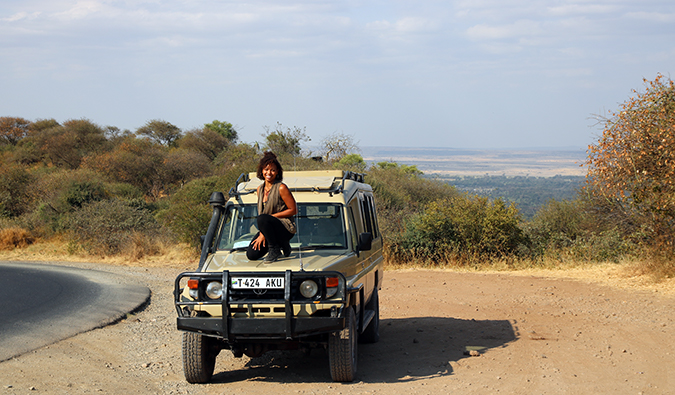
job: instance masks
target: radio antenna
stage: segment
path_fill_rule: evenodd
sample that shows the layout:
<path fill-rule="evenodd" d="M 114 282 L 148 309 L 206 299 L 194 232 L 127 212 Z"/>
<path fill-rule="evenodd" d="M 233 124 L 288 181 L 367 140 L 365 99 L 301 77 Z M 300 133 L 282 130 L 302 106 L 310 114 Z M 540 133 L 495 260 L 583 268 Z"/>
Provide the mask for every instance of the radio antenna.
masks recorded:
<path fill-rule="evenodd" d="M 304 271 L 304 266 L 302 258 L 302 244 L 300 236 L 300 230 L 299 223 L 298 219 L 299 215 L 296 215 L 294 219 L 295 221 L 296 227 L 296 231 L 298 239 L 299 246 L 298 249 L 299 253 L 300 271 Z"/>

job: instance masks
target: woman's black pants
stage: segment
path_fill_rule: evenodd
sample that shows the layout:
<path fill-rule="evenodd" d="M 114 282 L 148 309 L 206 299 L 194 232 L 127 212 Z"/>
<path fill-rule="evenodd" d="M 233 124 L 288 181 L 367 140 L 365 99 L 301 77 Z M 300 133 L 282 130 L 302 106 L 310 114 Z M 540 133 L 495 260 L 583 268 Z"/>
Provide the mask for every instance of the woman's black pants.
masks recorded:
<path fill-rule="evenodd" d="M 259 232 L 252 240 L 247 249 L 247 258 L 250 260 L 258 260 L 265 256 L 270 249 L 279 249 L 288 243 L 293 236 L 293 233 L 289 232 L 280 220 L 268 214 L 262 214 L 258 216 L 257 221 Z M 253 249 L 253 242 L 261 232 L 265 238 L 265 245 L 258 250 Z"/>

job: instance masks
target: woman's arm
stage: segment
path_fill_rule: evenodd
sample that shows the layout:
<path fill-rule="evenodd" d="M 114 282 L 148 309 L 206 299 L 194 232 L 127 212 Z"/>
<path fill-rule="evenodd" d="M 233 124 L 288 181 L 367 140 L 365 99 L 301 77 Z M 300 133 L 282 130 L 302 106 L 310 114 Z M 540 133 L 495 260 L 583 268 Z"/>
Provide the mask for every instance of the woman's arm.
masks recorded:
<path fill-rule="evenodd" d="M 292 194 L 286 185 L 282 183 L 279 187 L 279 192 L 280 196 L 283 200 L 287 207 L 287 209 L 283 211 L 279 212 L 273 214 L 274 217 L 281 218 L 287 218 L 297 214 L 297 207 L 296 202 Z"/>

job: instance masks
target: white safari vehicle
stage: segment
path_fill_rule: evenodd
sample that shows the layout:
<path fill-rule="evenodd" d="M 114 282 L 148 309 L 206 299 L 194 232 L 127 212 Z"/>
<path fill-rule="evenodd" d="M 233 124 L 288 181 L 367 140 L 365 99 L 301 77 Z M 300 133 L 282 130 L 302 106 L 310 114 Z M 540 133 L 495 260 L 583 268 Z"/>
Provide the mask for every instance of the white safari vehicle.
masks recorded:
<path fill-rule="evenodd" d="M 257 202 L 256 189 L 261 183 L 253 173 L 241 175 L 229 193 L 228 201 L 221 192 L 214 192 L 210 198 L 213 214 L 203 245 L 198 271 L 182 273 L 176 278 L 174 290 L 178 329 L 184 331 L 182 349 L 185 378 L 190 383 L 206 383 L 212 378 L 216 357 L 222 349 L 230 349 L 235 357 L 257 357 L 270 350 L 310 349 L 322 347 L 327 349 L 331 378 L 336 381 L 353 381 L 357 370 L 357 342 L 377 342 L 379 338 L 379 312 L 378 291 L 381 287 L 383 275 L 382 237 L 379 231 L 372 190 L 361 174 L 333 170 L 327 171 L 284 172 L 284 181 L 295 197 L 298 209 L 296 220 L 297 233 L 291 241 L 292 254 L 275 262 L 248 261 L 245 250 L 256 233 Z"/>

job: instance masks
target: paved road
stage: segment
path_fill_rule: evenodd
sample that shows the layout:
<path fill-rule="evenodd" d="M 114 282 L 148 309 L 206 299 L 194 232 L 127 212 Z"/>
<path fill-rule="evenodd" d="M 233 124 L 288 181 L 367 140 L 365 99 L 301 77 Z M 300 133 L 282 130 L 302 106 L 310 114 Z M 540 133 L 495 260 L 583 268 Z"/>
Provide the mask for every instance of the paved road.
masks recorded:
<path fill-rule="evenodd" d="M 118 320 L 146 302 L 150 295 L 150 289 L 140 285 L 128 285 L 128 280 L 120 276 L 105 272 L 26 262 L 0 262 L 0 362 L 88 330 L 107 325 Z"/>

